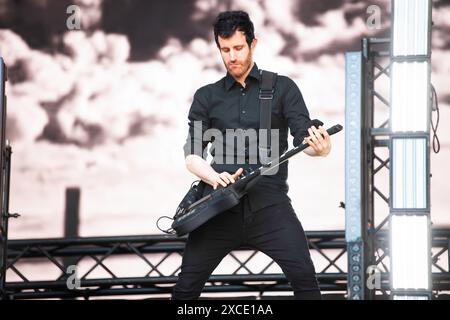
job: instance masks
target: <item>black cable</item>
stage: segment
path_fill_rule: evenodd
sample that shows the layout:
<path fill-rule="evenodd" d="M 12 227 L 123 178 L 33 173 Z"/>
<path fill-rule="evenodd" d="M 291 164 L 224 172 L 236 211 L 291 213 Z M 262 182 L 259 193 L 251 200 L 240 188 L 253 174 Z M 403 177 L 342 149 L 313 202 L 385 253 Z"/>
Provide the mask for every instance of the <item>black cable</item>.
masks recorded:
<path fill-rule="evenodd" d="M 173 221 L 173 218 L 166 216 L 162 216 L 157 220 L 156 224 L 157 228 L 161 231 L 167 234 L 175 234 L 175 231 L 171 228 L 167 228 L 169 229 L 164 230 L 159 227 L 159 221 L 164 218 L 168 219 Z"/>
<path fill-rule="evenodd" d="M 437 94 L 434 86 L 432 85 L 431 84 L 432 91 L 433 101 L 435 105 L 437 113 L 436 125 L 435 126 L 433 122 L 433 118 L 431 115 L 431 125 L 433 133 L 433 137 L 432 142 L 433 150 L 436 154 L 439 153 L 440 149 L 440 143 L 439 139 L 437 135 L 437 131 L 439 123 L 440 117 L 438 101 Z"/>
<path fill-rule="evenodd" d="M 169 228 L 165 230 L 161 229 L 159 225 L 159 221 L 164 218 L 167 219 L 174 221 L 174 220 L 182 211 L 183 213 L 185 208 L 182 208 L 180 205 L 177 209 L 176 213 L 174 218 L 167 216 L 162 216 L 157 220 L 156 225 L 159 230 L 167 234 L 176 234 L 175 230 L 173 228 Z M 198 183 L 202 180 L 195 180 L 197 181 L 193 181 L 190 187 L 190 189 L 197 183 Z"/>

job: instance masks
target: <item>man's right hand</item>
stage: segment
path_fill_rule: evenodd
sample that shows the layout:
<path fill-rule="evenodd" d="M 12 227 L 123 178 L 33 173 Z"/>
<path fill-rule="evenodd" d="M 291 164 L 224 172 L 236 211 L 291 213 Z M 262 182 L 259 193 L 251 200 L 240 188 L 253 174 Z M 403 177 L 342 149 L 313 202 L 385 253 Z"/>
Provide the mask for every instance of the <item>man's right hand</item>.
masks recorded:
<path fill-rule="evenodd" d="M 239 168 L 234 174 L 231 174 L 227 172 L 217 173 L 217 171 L 213 178 L 210 180 L 214 183 L 212 184 L 214 191 L 220 185 L 225 188 L 228 184 L 234 183 L 237 179 L 242 173 L 243 172 L 243 168 Z"/>

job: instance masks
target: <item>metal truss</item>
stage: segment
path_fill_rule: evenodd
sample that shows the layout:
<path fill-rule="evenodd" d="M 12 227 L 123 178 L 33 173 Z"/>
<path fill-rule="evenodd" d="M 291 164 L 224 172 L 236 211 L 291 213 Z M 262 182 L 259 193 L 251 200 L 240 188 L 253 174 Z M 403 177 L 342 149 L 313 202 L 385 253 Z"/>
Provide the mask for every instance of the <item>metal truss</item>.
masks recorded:
<path fill-rule="evenodd" d="M 149 236 L 135 236 L 95 238 L 11 240 L 8 247 L 7 280 L 3 299 L 58 298 L 83 297 L 87 299 L 96 296 L 127 295 L 142 295 L 169 294 L 177 279 L 177 274 L 180 270 L 181 258 L 185 242 L 185 237 L 151 235 Z M 213 274 L 206 284 L 204 292 L 252 292 L 259 296 L 267 292 L 291 291 L 291 287 L 282 273 L 270 273 L 270 269 L 275 263 L 271 260 L 264 265 L 255 258 L 260 253 L 251 248 L 244 247 L 230 253 L 226 258 L 234 262 L 235 267 L 225 274 Z M 343 231 L 306 232 L 311 250 L 318 253 L 326 262 L 317 275 L 322 291 L 339 292 L 344 295 L 346 288 L 346 272 L 339 266 L 340 262 L 345 264 L 346 248 Z M 27 275 L 25 270 L 31 266 L 39 266 L 47 271 L 54 269 L 55 279 L 35 280 L 38 275 L 34 273 Z M 141 276 L 132 277 L 119 275 L 113 268 L 128 269 L 131 263 L 146 265 L 141 270 Z M 78 266 L 76 278 L 63 260 L 70 258 Z M 9 281 L 10 277 L 21 281 Z M 103 273 L 103 277 L 97 277 L 98 273 Z M 132 262 L 131 257 L 139 259 Z M 75 286 L 77 279 L 79 285 Z M 331 272 L 333 268 L 336 272 Z"/>
<path fill-rule="evenodd" d="M 346 236 L 348 251 L 352 254 L 348 255 L 348 299 L 373 299 L 375 294 L 374 290 L 367 287 L 367 271 L 372 268 L 377 269 L 380 262 L 377 254 L 385 255 L 386 251 L 377 247 L 378 234 L 389 220 L 389 163 L 389 99 L 384 97 L 390 94 L 379 89 L 379 85 L 389 83 L 385 78 L 389 80 L 390 68 L 388 39 L 363 38 L 361 44 L 361 51 L 346 53 L 346 159 L 345 163 L 346 177 L 346 201 L 345 205 L 346 213 Z M 382 181 L 378 180 L 384 175 L 384 189 Z M 388 117 L 377 119 L 381 115 Z"/>
<path fill-rule="evenodd" d="M 366 266 L 374 266 L 385 274 L 389 274 L 389 263 L 385 263 L 389 254 L 389 248 L 388 244 L 381 246 L 379 243 L 380 239 L 388 239 L 380 234 L 385 231 L 389 220 L 389 172 L 390 168 L 389 147 L 389 92 L 382 92 L 382 84 L 390 84 L 389 39 L 383 39 L 363 38 L 362 43 L 363 69 L 363 84 L 362 88 L 363 108 L 363 145 L 366 149 L 363 149 L 365 162 L 363 172 L 365 176 L 363 180 L 363 203 L 365 203 L 365 212 L 362 223 L 366 226 L 364 238 L 366 239 Z M 377 294 L 388 296 L 384 288 L 370 290 L 366 287 L 366 299 L 374 299 Z M 389 280 L 387 275 L 387 289 Z"/>
<path fill-rule="evenodd" d="M 391 66 L 389 49 L 390 39 L 364 38 L 362 42 L 362 54 L 363 58 L 362 69 L 364 78 L 362 88 L 363 116 L 364 125 L 363 136 L 364 155 L 365 161 L 363 190 L 365 207 L 365 213 L 362 217 L 362 223 L 367 227 L 365 236 L 366 242 L 366 266 L 371 265 L 375 266 L 385 275 L 387 285 L 375 290 L 368 290 L 367 298 L 372 299 L 378 294 L 387 295 L 389 270 L 389 247 L 386 236 L 390 214 L 390 196 L 389 184 L 387 179 L 390 168 L 389 144 L 389 112 L 390 104 L 389 93 L 386 89 L 390 82 L 390 72 Z M 449 233 L 445 230 L 433 230 L 432 243 L 433 288 L 436 294 L 443 288 L 448 288 L 448 279 L 450 260 L 448 252 Z M 445 252 L 447 256 L 447 269 L 437 264 L 442 258 Z M 380 244 L 380 239 L 384 239 L 385 245 Z"/>
<path fill-rule="evenodd" d="M 3 299 L 81 298 L 87 299 L 100 296 L 137 295 L 144 295 L 148 297 L 168 297 L 177 279 L 186 238 L 161 235 L 106 237 L 60 239 L 10 240 L 8 245 L 7 278 Z M 290 291 L 291 288 L 283 274 L 270 272 L 273 261 L 262 264 L 256 257 L 259 253 L 253 249 L 244 247 L 230 253 L 226 258 L 235 263 L 233 269 L 226 273 L 214 273 L 207 282 L 204 293 L 253 293 L 254 297 L 264 298 L 265 293 Z M 347 274 L 345 268 L 341 268 L 340 264 L 345 264 L 347 257 L 344 231 L 317 231 L 307 233 L 311 252 L 320 255 L 326 262 L 317 275 L 322 292 L 333 293 L 336 297 L 344 298 L 347 290 Z M 448 240 L 450 230 L 435 230 L 433 237 L 433 245 L 437 251 L 433 258 L 437 271 L 433 276 L 435 283 L 435 290 L 450 290 L 450 278 L 448 268 L 442 259 L 448 251 Z M 376 240 L 380 254 L 378 264 L 383 265 L 387 244 L 386 234 L 381 232 Z M 45 270 L 46 274 L 54 273 L 54 278 L 42 280 L 38 272 L 30 271 L 34 268 Z M 390 289 L 388 275 L 380 273 L 382 290 Z M 141 265 L 139 276 L 130 276 L 134 265 Z M 77 269 L 71 269 L 66 260 L 71 260 Z M 124 276 L 114 269 L 127 270 Z"/>
<path fill-rule="evenodd" d="M 389 280 L 389 247 L 388 236 L 390 213 L 389 173 L 390 169 L 390 131 L 389 126 L 390 104 L 390 40 L 381 38 L 362 38 L 361 51 L 347 53 L 346 58 L 346 160 L 346 235 L 348 252 L 352 252 L 348 257 L 348 299 L 368 299 L 389 298 L 390 291 Z M 434 294 L 448 287 L 449 263 L 448 247 L 449 235 L 445 230 L 433 230 L 432 241 L 432 275 Z M 383 277 L 381 286 L 368 287 L 367 283 L 373 279 L 367 270 L 375 270 Z M 447 267 L 436 264 L 445 260 Z"/>
<path fill-rule="evenodd" d="M 4 291 L 6 280 L 8 237 L 8 222 L 10 218 L 16 218 L 20 215 L 9 213 L 9 191 L 10 183 L 11 161 L 11 157 L 12 151 L 11 147 L 7 144 L 3 150 L 1 165 L 0 181 L 1 187 L 0 186 L 1 191 L 2 191 L 0 195 L 3 199 L 0 200 L 1 205 L 0 206 L 0 296 Z"/>

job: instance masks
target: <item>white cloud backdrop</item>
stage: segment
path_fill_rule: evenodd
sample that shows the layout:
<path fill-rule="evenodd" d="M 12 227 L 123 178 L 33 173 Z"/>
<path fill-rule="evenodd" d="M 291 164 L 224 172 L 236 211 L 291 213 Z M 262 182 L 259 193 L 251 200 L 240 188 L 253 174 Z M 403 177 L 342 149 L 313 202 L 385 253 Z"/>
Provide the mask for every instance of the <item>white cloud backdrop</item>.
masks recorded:
<path fill-rule="evenodd" d="M 8 134 L 13 146 L 13 167 L 11 191 L 11 212 L 20 212 L 22 217 L 10 223 L 10 238 L 62 237 L 65 187 L 79 186 L 81 190 L 81 220 L 80 231 L 82 236 L 159 233 L 154 223 L 160 215 L 171 215 L 194 178 L 185 168 L 182 149 L 187 133 L 187 114 L 193 94 L 198 87 L 219 80 L 225 73 L 211 34 L 208 38 L 198 36 L 187 41 L 174 35 L 167 37 L 155 56 L 143 61 L 134 61 L 130 58 L 133 48 L 127 35 L 107 32 L 99 28 L 92 31 L 66 31 L 61 36 L 61 48 L 56 51 L 34 48 L 19 34 L 9 29 L 0 29 L 0 54 L 11 68 L 10 75 L 16 71 L 20 80 L 7 82 L 8 106 Z M 344 123 L 344 51 L 357 49 L 360 37 L 386 31 L 389 24 L 387 1 L 378 1 L 382 11 L 382 30 L 369 30 L 365 24 L 367 3 L 344 1 L 323 8 L 308 1 L 293 0 L 273 1 L 237 1 L 224 2 L 199 0 L 191 14 L 192 24 L 215 16 L 218 11 L 231 8 L 247 10 L 253 20 L 259 42 L 255 57 L 258 66 L 292 77 L 301 89 L 312 116 L 322 119 L 326 124 Z M 345 213 L 338 206 L 344 199 L 344 133 L 334 137 L 332 154 L 322 160 L 301 155 L 291 160 L 289 181 L 291 198 L 305 230 L 343 229 Z M 450 138 L 449 113 L 450 89 L 446 86 L 450 72 L 448 6 L 435 8 L 433 17 L 436 27 L 433 37 L 433 69 L 432 80 L 440 97 L 441 116 L 439 134 L 442 148 L 438 155 L 432 155 L 432 220 L 439 225 L 449 224 L 447 192 L 449 171 L 447 164 L 450 159 Z M 82 8 L 89 8 L 85 26 L 95 26 L 101 19 L 101 1 L 78 1 Z M 314 23 L 306 23 L 297 14 L 309 10 Z"/>

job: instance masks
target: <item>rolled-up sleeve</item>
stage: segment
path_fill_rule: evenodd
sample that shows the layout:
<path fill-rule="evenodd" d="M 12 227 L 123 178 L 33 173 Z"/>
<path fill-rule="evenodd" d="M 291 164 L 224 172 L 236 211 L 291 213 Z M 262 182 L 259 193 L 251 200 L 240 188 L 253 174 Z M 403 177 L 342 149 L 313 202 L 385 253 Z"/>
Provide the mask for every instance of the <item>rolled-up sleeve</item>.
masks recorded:
<path fill-rule="evenodd" d="M 208 115 L 208 111 L 207 107 L 208 105 L 205 87 L 199 89 L 195 92 L 192 104 L 189 111 L 188 118 L 188 136 L 185 143 L 184 148 L 184 153 L 185 157 L 192 154 L 195 154 L 205 159 L 206 159 L 206 154 L 205 150 L 209 142 L 210 141 L 203 141 L 204 133 L 210 126 L 210 120 Z"/>
<path fill-rule="evenodd" d="M 304 137 L 309 135 L 307 129 L 311 126 L 311 122 L 308 110 L 306 106 L 302 95 L 300 90 L 296 84 L 291 79 L 284 100 L 283 111 L 285 119 L 287 120 L 291 135 L 294 137 L 293 144 L 295 147 L 302 143 Z"/>

